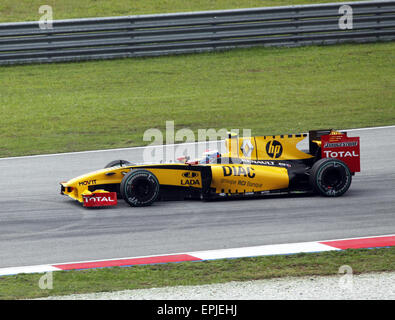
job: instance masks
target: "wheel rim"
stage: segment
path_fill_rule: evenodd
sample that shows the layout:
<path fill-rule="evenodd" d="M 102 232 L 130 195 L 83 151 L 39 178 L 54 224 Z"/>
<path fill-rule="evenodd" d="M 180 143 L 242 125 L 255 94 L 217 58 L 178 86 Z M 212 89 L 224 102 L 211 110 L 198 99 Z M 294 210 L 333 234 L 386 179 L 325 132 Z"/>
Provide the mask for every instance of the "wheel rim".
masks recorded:
<path fill-rule="evenodd" d="M 318 187 L 325 195 L 330 196 L 338 196 L 344 193 L 348 188 L 351 182 L 351 178 L 349 173 L 346 167 L 345 167 L 340 163 L 335 162 L 331 162 L 324 166 L 319 171 L 317 175 L 318 179 Z"/>
<path fill-rule="evenodd" d="M 148 200 L 152 197 L 152 194 L 153 186 L 151 182 L 145 178 L 138 178 L 140 179 L 136 179 L 133 183 L 129 185 L 128 190 L 130 195 L 138 199 L 139 201 L 144 202 Z"/>
<path fill-rule="evenodd" d="M 329 189 L 333 189 L 337 190 L 341 188 L 344 184 L 342 170 L 338 167 L 331 167 L 333 168 L 329 168 L 323 172 L 322 179 L 322 185 Z"/>

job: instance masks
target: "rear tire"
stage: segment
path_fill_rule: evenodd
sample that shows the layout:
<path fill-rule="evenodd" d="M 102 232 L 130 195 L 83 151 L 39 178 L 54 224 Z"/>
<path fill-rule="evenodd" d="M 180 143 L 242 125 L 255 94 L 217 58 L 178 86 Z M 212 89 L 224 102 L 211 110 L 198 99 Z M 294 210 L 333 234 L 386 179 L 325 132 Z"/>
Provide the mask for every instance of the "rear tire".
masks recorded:
<path fill-rule="evenodd" d="M 104 168 L 108 168 L 116 166 L 128 166 L 133 164 L 128 161 L 124 160 L 114 160 L 107 164 Z"/>
<path fill-rule="evenodd" d="M 342 161 L 338 159 L 325 158 L 319 160 L 315 162 L 311 169 L 309 180 L 310 184 L 313 188 L 315 192 L 321 195 L 329 197 L 337 197 L 343 195 L 349 188 L 351 184 L 352 180 L 352 176 L 350 171 L 347 165 Z"/>
<path fill-rule="evenodd" d="M 121 182 L 120 187 L 120 192 L 123 199 L 131 206 L 136 207 L 149 206 L 158 198 L 160 186 L 158 180 L 154 174 L 147 170 L 132 170 L 124 176 Z"/>

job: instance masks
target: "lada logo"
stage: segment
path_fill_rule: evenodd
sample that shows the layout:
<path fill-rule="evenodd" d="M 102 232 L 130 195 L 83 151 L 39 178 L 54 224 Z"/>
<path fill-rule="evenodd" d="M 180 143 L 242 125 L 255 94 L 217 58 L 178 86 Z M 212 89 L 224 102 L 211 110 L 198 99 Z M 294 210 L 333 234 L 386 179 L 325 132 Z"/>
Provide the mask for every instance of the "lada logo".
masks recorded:
<path fill-rule="evenodd" d="M 193 178 L 197 176 L 198 174 L 197 172 L 190 171 L 182 173 L 182 176 L 186 178 Z"/>
<path fill-rule="evenodd" d="M 182 173 L 182 176 L 186 179 L 181 179 L 181 180 L 180 184 L 183 186 L 200 186 L 200 182 L 198 178 L 198 172 L 190 171 Z"/>

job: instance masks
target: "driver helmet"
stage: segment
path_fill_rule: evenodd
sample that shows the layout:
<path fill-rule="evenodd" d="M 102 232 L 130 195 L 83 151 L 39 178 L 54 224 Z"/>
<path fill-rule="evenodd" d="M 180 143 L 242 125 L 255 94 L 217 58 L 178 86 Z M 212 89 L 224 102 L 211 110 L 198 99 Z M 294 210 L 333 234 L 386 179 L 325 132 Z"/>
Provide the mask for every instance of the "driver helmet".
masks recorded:
<path fill-rule="evenodd" d="M 218 159 L 222 156 L 221 155 L 218 151 L 219 150 L 208 150 L 203 153 L 203 157 L 200 163 L 217 163 Z"/>

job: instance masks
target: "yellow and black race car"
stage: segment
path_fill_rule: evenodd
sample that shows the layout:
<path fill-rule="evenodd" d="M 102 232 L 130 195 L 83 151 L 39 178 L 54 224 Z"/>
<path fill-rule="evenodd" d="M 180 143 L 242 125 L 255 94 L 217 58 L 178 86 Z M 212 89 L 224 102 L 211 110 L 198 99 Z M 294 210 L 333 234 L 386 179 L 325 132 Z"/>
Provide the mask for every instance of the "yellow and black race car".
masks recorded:
<path fill-rule="evenodd" d="M 61 193 L 81 202 L 85 207 L 96 207 L 116 205 L 118 199 L 122 199 L 132 206 L 147 206 L 158 200 L 177 200 L 195 198 L 206 200 L 232 196 L 242 196 L 302 192 L 310 193 L 314 192 L 324 196 L 333 197 L 341 196 L 349 189 L 353 175 L 360 170 L 360 137 L 348 137 L 346 132 L 339 132 L 332 130 L 315 130 L 309 132 L 309 150 L 303 152 L 297 148 L 297 144 L 308 136 L 305 134 L 246 137 L 240 137 L 230 134 L 225 141 L 227 153 L 223 155 L 216 151 L 206 152 L 200 160 L 180 159 L 179 163 L 142 164 L 136 165 L 124 160 L 116 160 L 110 163 L 103 169 L 61 183 Z"/>

